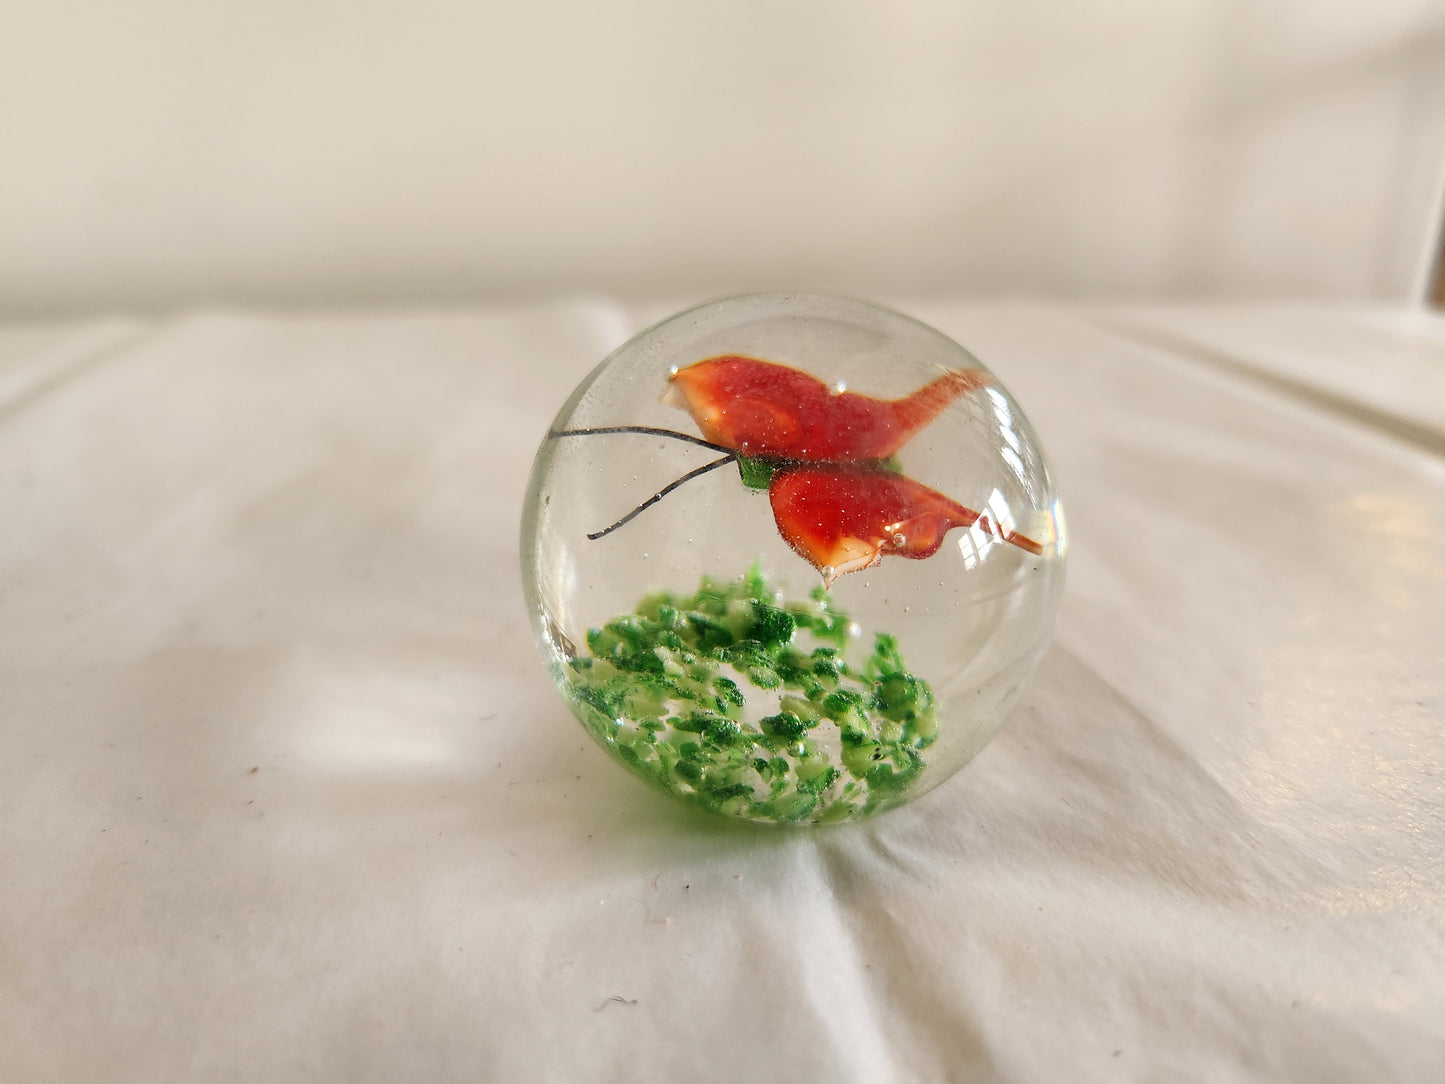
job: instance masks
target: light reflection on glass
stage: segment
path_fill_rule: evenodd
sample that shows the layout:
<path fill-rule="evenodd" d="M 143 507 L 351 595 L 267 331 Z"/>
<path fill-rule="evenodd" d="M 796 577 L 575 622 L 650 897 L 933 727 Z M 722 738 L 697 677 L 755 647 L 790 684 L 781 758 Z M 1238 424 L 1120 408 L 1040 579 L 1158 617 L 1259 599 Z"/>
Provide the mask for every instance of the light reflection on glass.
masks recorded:
<path fill-rule="evenodd" d="M 976 524 L 959 536 L 959 546 L 966 570 L 972 570 L 979 566 L 993 543 L 993 538 L 982 532 Z"/>
<path fill-rule="evenodd" d="M 1021 441 L 1011 424 L 1005 424 L 1000 426 L 1000 434 L 1016 455 L 1021 451 Z"/>
<path fill-rule="evenodd" d="M 979 520 L 959 536 L 959 546 L 966 570 L 971 570 L 979 566 L 994 546 L 1000 544 L 1000 536 L 1009 534 L 1016 528 L 1016 520 L 1003 494 L 996 487 L 984 503 Z"/>
<path fill-rule="evenodd" d="M 1054 548 L 1056 555 L 1063 557 L 1068 551 L 1068 534 L 1063 506 L 1060 501 L 1056 500 L 1052 503 L 1050 519 L 1053 525 L 1054 537 Z"/>

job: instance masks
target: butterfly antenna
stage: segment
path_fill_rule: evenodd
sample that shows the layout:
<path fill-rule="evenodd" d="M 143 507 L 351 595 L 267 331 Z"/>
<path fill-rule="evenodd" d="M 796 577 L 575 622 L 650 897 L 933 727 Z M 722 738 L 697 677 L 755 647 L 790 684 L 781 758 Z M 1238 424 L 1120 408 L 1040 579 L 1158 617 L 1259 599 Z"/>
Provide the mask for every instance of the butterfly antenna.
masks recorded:
<path fill-rule="evenodd" d="M 734 450 L 722 445 L 689 434 L 661 428 L 643 426 L 625 425 L 626 426 L 594 427 L 565 430 L 549 430 L 548 439 L 566 437 L 617 434 L 637 434 L 667 437 L 721 452 L 733 454 Z"/>
<path fill-rule="evenodd" d="M 644 511 L 687 482 L 735 460 L 736 452 L 730 453 L 693 470 L 680 477 L 660 490 L 616 522 L 601 530 L 587 535 L 588 540 L 598 540 L 630 522 Z"/>

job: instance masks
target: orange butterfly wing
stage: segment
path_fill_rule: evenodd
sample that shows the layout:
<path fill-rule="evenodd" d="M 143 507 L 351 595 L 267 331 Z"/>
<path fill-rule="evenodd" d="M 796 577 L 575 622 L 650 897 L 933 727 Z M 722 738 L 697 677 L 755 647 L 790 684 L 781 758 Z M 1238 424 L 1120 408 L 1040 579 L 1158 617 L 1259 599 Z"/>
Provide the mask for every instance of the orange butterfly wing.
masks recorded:
<path fill-rule="evenodd" d="M 991 378 L 980 370 L 950 370 L 907 397 L 888 401 L 845 391 L 835 391 L 816 378 L 792 367 L 736 355 L 725 355 L 696 363 L 671 374 L 668 400 L 688 411 L 707 439 L 745 455 L 817 462 L 848 462 L 887 459 L 960 395 L 987 385 Z"/>
<path fill-rule="evenodd" d="M 878 468 L 810 465 L 779 469 L 770 480 L 769 497 L 778 531 L 791 548 L 821 571 L 828 586 L 837 576 L 871 567 L 888 554 L 919 560 L 936 554 L 949 530 L 981 523 L 985 531 L 1030 552 L 1043 553 L 1039 543 L 994 524 L 991 519 L 914 480 Z"/>

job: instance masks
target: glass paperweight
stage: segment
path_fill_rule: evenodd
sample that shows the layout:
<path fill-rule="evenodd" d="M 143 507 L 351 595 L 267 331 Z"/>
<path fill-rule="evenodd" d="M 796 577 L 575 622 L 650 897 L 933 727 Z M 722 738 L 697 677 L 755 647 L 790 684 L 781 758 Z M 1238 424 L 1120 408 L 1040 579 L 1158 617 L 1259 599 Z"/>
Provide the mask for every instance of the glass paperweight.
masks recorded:
<path fill-rule="evenodd" d="M 1009 391 L 975 357 L 943 334 L 898 312 L 843 297 L 778 292 L 725 299 L 681 313 L 638 335 L 599 365 L 567 399 L 537 452 L 523 516 L 522 561 L 527 602 L 542 655 L 568 705 L 587 731 L 622 765 L 671 795 L 723 814 L 768 823 L 830 823 L 863 818 L 921 795 L 959 769 L 992 738 L 1046 649 L 1062 594 L 1066 541 L 1063 516 L 1038 439 Z"/>

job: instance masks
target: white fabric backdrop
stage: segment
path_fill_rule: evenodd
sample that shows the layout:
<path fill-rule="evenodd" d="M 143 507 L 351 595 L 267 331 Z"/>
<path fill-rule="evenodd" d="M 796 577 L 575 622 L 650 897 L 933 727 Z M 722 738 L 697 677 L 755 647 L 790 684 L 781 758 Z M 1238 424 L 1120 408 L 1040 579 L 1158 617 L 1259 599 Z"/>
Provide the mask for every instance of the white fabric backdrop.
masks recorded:
<path fill-rule="evenodd" d="M 1445 474 L 1438 412 L 1419 407 L 1445 359 L 1445 323 L 1391 312 L 1158 313 L 910 306 L 986 358 L 1024 403 L 1053 457 L 1074 535 L 1068 596 L 1051 654 L 1004 732 L 967 770 L 926 798 L 869 824 L 811 832 L 760 830 L 712 819 L 652 793 L 611 764 L 570 717 L 532 650 L 517 582 L 517 509 L 534 445 L 569 384 L 653 313 L 599 304 L 467 313 L 267 317 L 228 315 L 0 328 L 0 1080 L 1440 1080 L 1445 1060 Z M 1348 343 L 1396 381 L 1361 417 L 1287 382 L 1289 336 Z M 1168 351 L 1123 328 L 1173 336 Z"/>
<path fill-rule="evenodd" d="M 222 0 L 0 0 L 0 311 L 230 302 L 512 298 L 572 290 L 645 297 L 813 284 L 862 292 L 1320 297 L 1405 299 L 1422 297 L 1445 175 L 1445 3 L 1435 0 L 1086 0 L 1044 6 L 980 0 L 793 0 L 553 2 Z"/>

